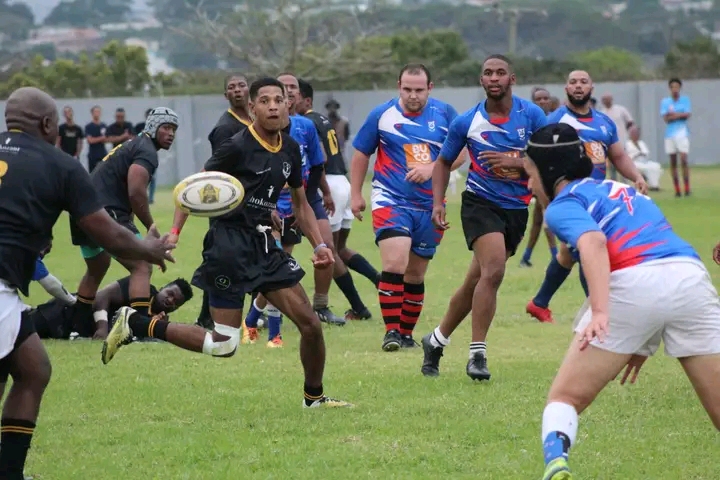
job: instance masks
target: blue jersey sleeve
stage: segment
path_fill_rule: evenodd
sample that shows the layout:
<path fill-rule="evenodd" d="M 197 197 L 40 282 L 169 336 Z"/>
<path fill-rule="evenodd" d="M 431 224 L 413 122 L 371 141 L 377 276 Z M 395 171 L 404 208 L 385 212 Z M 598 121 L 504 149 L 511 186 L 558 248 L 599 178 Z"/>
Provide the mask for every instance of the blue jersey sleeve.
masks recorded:
<path fill-rule="evenodd" d="M 49 271 L 40 258 L 37 258 L 34 272 L 32 277 L 32 281 L 38 281 L 43 279 L 49 275 Z"/>
<path fill-rule="evenodd" d="M 451 164 L 455 161 L 467 143 L 467 134 L 469 126 L 467 124 L 464 116 L 457 116 L 451 123 L 448 130 L 448 133 L 444 142 L 439 155 L 443 158 L 444 161 Z"/>
<path fill-rule="evenodd" d="M 668 98 L 666 98 L 661 101 L 660 110 L 660 114 L 661 116 L 665 116 L 669 111 L 669 106 L 670 102 Z"/>
<path fill-rule="evenodd" d="M 549 229 L 559 238 L 564 242 L 570 244 L 572 247 L 577 248 L 577 242 L 582 235 L 588 232 L 602 232 L 600 227 L 577 198 L 570 196 L 566 196 L 551 202 L 545 213 L 545 222 Z"/>
<path fill-rule="evenodd" d="M 379 144 L 379 130 L 378 126 L 379 122 L 379 112 L 377 107 L 370 113 L 353 140 L 353 148 L 362 153 L 368 156 L 372 155 L 376 150 Z"/>
<path fill-rule="evenodd" d="M 308 128 L 308 139 L 307 143 L 308 149 L 307 155 L 310 168 L 324 164 L 323 148 L 320 142 L 318 134 L 314 124 L 312 124 L 312 128 Z"/>
<path fill-rule="evenodd" d="M 446 103 L 447 107 L 447 117 L 448 125 L 449 125 L 458 117 L 458 113 L 455 108 L 451 105 Z"/>
<path fill-rule="evenodd" d="M 542 109 L 536 106 L 531 111 L 531 124 L 532 132 L 536 132 L 548 124 L 548 118 Z"/>

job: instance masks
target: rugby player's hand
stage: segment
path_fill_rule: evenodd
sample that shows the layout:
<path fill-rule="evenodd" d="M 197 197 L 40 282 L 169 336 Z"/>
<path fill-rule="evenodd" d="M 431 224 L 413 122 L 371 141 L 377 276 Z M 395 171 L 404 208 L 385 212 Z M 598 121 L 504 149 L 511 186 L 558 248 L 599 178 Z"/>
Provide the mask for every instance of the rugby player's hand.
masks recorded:
<path fill-rule="evenodd" d="M 329 267 L 335 263 L 334 257 L 332 251 L 327 247 L 319 247 L 314 253 L 311 259 L 314 267 L 318 269 L 323 269 Z"/>
<path fill-rule="evenodd" d="M 640 193 L 644 195 L 648 194 L 648 186 L 644 178 L 640 177 L 639 179 L 634 182 L 634 188 Z"/>
<path fill-rule="evenodd" d="M 323 205 L 324 207 L 329 216 L 333 216 L 335 213 L 336 209 L 333 198 L 332 198 L 331 194 L 327 193 L 329 194 L 323 194 L 323 199 L 322 197 Z"/>
<path fill-rule="evenodd" d="M 166 261 L 174 263 L 175 261 L 171 253 L 172 249 L 176 248 L 176 244 L 169 242 L 169 234 L 162 235 L 161 237 L 155 224 L 152 224 L 144 240 L 149 262 L 160 266 L 161 270 L 165 273 L 166 269 Z"/>
<path fill-rule="evenodd" d="M 96 329 L 93 335 L 92 340 L 106 340 L 108 333 L 108 322 L 104 321 L 98 321 L 97 324 Z"/>
<path fill-rule="evenodd" d="M 434 206 L 432 212 L 432 220 L 436 228 L 442 230 L 446 230 L 449 228 L 449 224 L 446 220 L 446 210 L 444 206 Z"/>
<path fill-rule="evenodd" d="M 356 196 L 353 196 L 351 200 L 351 209 L 354 216 L 361 222 L 363 218 L 362 212 L 364 212 L 366 208 L 366 203 L 364 198 L 360 195 Z"/>
<path fill-rule="evenodd" d="M 630 377 L 630 383 L 633 384 L 636 382 L 639 372 L 644 363 L 647 359 L 647 356 L 640 355 L 634 354 L 630 359 L 627 364 L 627 366 L 620 382 L 623 386 Z"/>
<path fill-rule="evenodd" d="M 424 183 L 432 178 L 433 169 L 434 165 L 432 162 L 428 164 L 422 165 L 412 168 L 407 174 L 405 178 L 408 181 L 414 183 Z"/>
<path fill-rule="evenodd" d="M 167 236 L 167 241 L 170 243 L 177 245 L 179 241 L 179 236 L 178 234 L 168 233 Z"/>
<path fill-rule="evenodd" d="M 492 151 L 484 151 L 478 154 L 478 159 L 482 162 L 486 162 L 494 167 L 512 169 L 519 169 L 523 167 L 522 158 L 512 157 L 504 153 Z"/>
<path fill-rule="evenodd" d="M 585 350 L 592 340 L 596 339 L 601 343 L 604 341 L 609 330 L 609 320 L 607 314 L 601 313 L 593 313 L 591 321 L 587 327 L 585 328 L 580 337 L 580 350 Z"/>
<path fill-rule="evenodd" d="M 276 231 L 281 232 L 282 230 L 282 220 L 279 215 L 276 209 L 271 212 L 271 219 L 273 226 L 273 227 Z"/>

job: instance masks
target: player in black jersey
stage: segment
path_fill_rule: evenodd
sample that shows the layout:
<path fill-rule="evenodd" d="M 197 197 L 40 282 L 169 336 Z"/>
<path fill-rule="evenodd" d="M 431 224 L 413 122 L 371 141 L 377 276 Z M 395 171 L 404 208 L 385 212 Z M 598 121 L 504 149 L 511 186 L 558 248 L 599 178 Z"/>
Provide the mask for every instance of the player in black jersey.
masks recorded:
<path fill-rule="evenodd" d="M 154 222 L 149 206 L 148 187 L 151 178 L 158 168 L 158 149 L 169 149 L 173 142 L 178 124 L 177 115 L 169 108 L 159 107 L 152 110 L 146 119 L 146 126 L 140 135 L 113 148 L 91 175 L 92 182 L 101 202 L 110 215 L 119 223 L 136 235 L 141 235 L 133 222 L 136 216 L 147 230 Z M 76 324 L 93 312 L 92 306 L 96 293 L 110 266 L 111 256 L 78 228 L 75 221 L 71 217 L 70 224 L 73 244 L 81 246 L 81 251 L 87 267 L 77 291 Z M 148 263 L 118 258 L 119 262 L 131 272 L 131 306 L 146 315 L 150 304 L 149 292 L 151 269 Z"/>
<path fill-rule="evenodd" d="M 9 130 L 0 134 L 0 396 L 4 393 L 8 377 L 12 376 L 13 382 L 4 404 L 0 424 L 0 478 L 8 480 L 24 480 L 23 472 L 43 394 L 51 375 L 50 361 L 18 294 L 18 290 L 27 296 L 38 256 L 51 240 L 53 227 L 62 210 L 69 211 L 77 220 L 78 226 L 111 252 L 126 258 L 151 262 L 164 266 L 165 252 L 175 247 L 162 238 L 157 238 L 157 230 L 153 227 L 148 238 L 139 240 L 115 222 L 104 209 L 93 188 L 88 174 L 77 160 L 54 147 L 58 132 L 58 116 L 55 101 L 43 91 L 35 88 L 20 88 L 10 95 L 5 106 L 5 122 Z"/>
<path fill-rule="evenodd" d="M 224 141 L 230 138 L 236 133 L 250 125 L 252 121 L 249 113 L 248 100 L 249 87 L 245 75 L 231 74 L 225 78 L 225 97 L 229 103 L 229 107 L 222 115 L 208 136 L 213 154 Z M 196 321 L 197 324 L 211 330 L 213 326 L 208 303 L 209 298 L 207 292 L 204 292 L 201 310 Z M 170 239 L 177 241 L 183 224 L 179 221 L 186 217 L 178 218 L 178 229 L 170 231 Z"/>
<path fill-rule="evenodd" d="M 310 83 L 299 79 L 299 92 L 296 104 L 296 112 L 313 121 L 317 130 L 326 155 L 325 176 L 333 201 L 335 209 L 328 217 L 328 226 L 332 234 L 335 258 L 335 262 L 333 275 L 336 284 L 344 294 L 350 303 L 351 309 L 345 312 L 345 320 L 365 320 L 370 319 L 372 315 L 360 298 L 345 262 L 349 261 L 359 268 L 359 273 L 366 275 L 376 286 L 380 274 L 361 256 L 347 248 L 346 243 L 353 217 L 350 207 L 350 185 L 346 177 L 347 171 L 342 153 L 338 145 L 337 135 L 328 118 L 313 109 L 314 90 Z"/>
<path fill-rule="evenodd" d="M 300 354 L 305 373 L 304 408 L 350 406 L 346 402 L 330 399 L 324 395 L 322 382 L 325 359 L 325 347 L 321 324 L 299 282 L 305 273 L 294 259 L 277 246 L 271 232 L 273 224 L 272 215 L 281 190 L 286 183 L 291 187 L 294 211 L 300 227 L 315 247 L 313 262 L 316 267 L 331 266 L 333 262 L 332 252 L 323 244 L 313 212 L 305 196 L 302 178 L 302 160 L 299 145 L 281 130 L 288 119 L 287 101 L 282 84 L 273 78 L 264 78 L 253 83 L 250 88 L 251 107 L 255 119 L 252 125 L 236 134 L 219 148 L 205 165 L 205 171 L 220 171 L 235 176 L 243 185 L 246 195 L 242 206 L 214 220 L 204 240 L 203 261 L 193 277 L 192 284 L 209 293 L 214 329 L 211 333 L 200 326 L 174 323 L 148 318 L 127 307 L 120 308 L 106 342 L 105 361 L 110 361 L 120 347 L 130 342 L 133 336 L 159 338 L 185 349 L 218 357 L 231 357 L 239 346 L 245 294 L 259 291 L 277 308 L 295 323 L 301 333 Z"/>
<path fill-rule="evenodd" d="M 54 299 L 36 307 L 28 313 L 40 338 L 66 339 L 79 337 L 103 340 L 108 336 L 108 312 L 113 313 L 122 307 L 130 305 L 130 277 L 127 276 L 108 285 L 97 292 L 92 315 L 79 319 L 81 323 L 73 324 L 72 306 L 67 305 L 59 299 Z M 189 283 L 181 277 L 159 289 L 150 284 L 151 304 L 149 315 L 154 316 L 160 314 L 166 319 L 169 314 L 177 310 L 193 297 L 193 292 Z"/>

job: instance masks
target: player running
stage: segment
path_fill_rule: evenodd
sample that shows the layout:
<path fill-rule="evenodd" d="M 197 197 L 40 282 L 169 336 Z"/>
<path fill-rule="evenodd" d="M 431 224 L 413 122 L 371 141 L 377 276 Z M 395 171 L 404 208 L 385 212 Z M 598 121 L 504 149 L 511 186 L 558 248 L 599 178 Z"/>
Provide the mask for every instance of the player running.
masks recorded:
<path fill-rule="evenodd" d="M 150 179 L 158 168 L 158 150 L 171 148 L 179 122 L 176 113 L 166 107 L 159 107 L 152 110 L 146 120 L 146 125 L 142 134 L 113 148 L 91 175 L 93 186 L 106 210 L 118 223 L 139 236 L 139 232 L 133 221 L 136 217 L 147 230 L 155 223 L 150 210 L 148 195 L 148 187 Z M 80 229 L 72 217 L 70 227 L 73 244 L 80 246 L 87 268 L 78 288 L 76 296 L 78 301 L 75 310 L 78 317 L 92 315 L 95 296 L 110 266 L 111 256 Z M 132 307 L 146 316 L 150 305 L 150 279 L 152 271 L 150 265 L 146 262 L 117 258 L 120 263 L 131 272 L 130 292 Z"/>
<path fill-rule="evenodd" d="M 325 176 L 335 208 L 327 220 L 318 221 L 324 237 L 329 234 L 333 242 L 327 245 L 333 248 L 335 261 L 333 274 L 335 283 L 345 296 L 352 308 L 345 312 L 345 320 L 368 320 L 373 316 L 361 299 L 345 261 L 353 256 L 359 255 L 354 261 L 371 268 L 363 268 L 372 282 L 377 285 L 378 273 L 364 258 L 355 252 L 347 250 L 346 242 L 353 219 L 350 203 L 350 185 L 346 176 L 347 170 L 342 152 L 338 144 L 337 135 L 328 118 L 313 109 L 314 90 L 310 83 L 299 79 L 299 90 L 295 104 L 297 113 L 313 121 L 316 128 L 327 159 L 325 166 Z M 336 247 L 341 241 L 344 251 Z"/>
<path fill-rule="evenodd" d="M 230 138 L 236 133 L 250 125 L 252 121 L 249 113 L 248 100 L 248 94 L 249 88 L 247 79 L 244 75 L 232 74 L 225 78 L 225 97 L 229 103 L 229 107 L 221 116 L 207 138 L 211 145 L 212 153 L 214 153 L 222 143 Z M 212 331 L 213 325 L 209 310 L 208 297 L 207 293 L 203 292 L 202 305 L 196 323 Z M 179 225 L 170 230 L 170 240 L 177 242 L 180 232 L 187 218 L 182 211 L 176 209 L 176 216 L 173 223 Z"/>
<path fill-rule="evenodd" d="M 546 124 L 546 116 L 540 108 L 529 101 L 513 96 L 512 89 L 516 79 L 510 60 L 501 55 L 491 55 L 484 62 L 480 81 L 488 98 L 457 118 L 451 125 L 433 174 L 433 223 L 443 231 L 448 228 L 444 203 L 451 163 L 466 145 L 471 155 L 472 161 L 462 198 L 461 211 L 462 226 L 468 249 L 473 251 L 473 257 L 463 283 L 450 300 L 447 312 L 438 327 L 422 339 L 424 358 L 421 372 L 427 376 L 439 376 L 439 361 L 451 335 L 468 314 L 472 312 L 472 335 L 466 372 L 472 380 L 489 380 L 491 375 L 487 367 L 486 342 L 489 329 L 495 314 L 498 290 L 503 280 L 507 260 L 514 254 L 524 235 L 528 218 L 528 205 L 532 197 L 522 163 L 523 153 L 529 137 Z"/>
<path fill-rule="evenodd" d="M 386 331 L 381 349 L 388 352 L 417 346 L 412 336 L 423 307 L 425 290 L 424 281 L 429 262 L 433 257 L 444 233 L 431 223 L 432 201 L 431 180 L 434 163 L 450 126 L 457 114 L 452 106 L 429 96 L 433 87 L 430 71 L 422 64 L 408 64 L 401 69 L 398 79 L 399 96 L 373 109 L 358 132 L 352 144 L 355 150 L 351 164 L 351 206 L 353 214 L 361 221 L 366 204 L 362 191 L 370 156 L 377 150 L 372 183 L 371 206 L 376 243 L 380 250 L 382 269 L 378 290 L 380 304 Z M 459 167 L 464 159 L 458 159 L 454 167 Z"/>
<path fill-rule="evenodd" d="M 8 376 L 14 381 L 4 403 L 0 423 L 0 479 L 22 480 L 27 456 L 36 424 L 42 398 L 51 376 L 50 361 L 17 290 L 27 297 L 37 257 L 51 240 L 53 227 L 62 211 L 67 210 L 76 220 L 78 225 L 107 250 L 121 257 L 155 263 L 164 267 L 164 258 L 172 259 L 166 252 L 175 247 L 164 239 L 154 238 L 158 231 L 153 227 L 148 238 L 140 240 L 113 220 L 103 208 L 86 171 L 76 159 L 54 147 L 58 133 L 58 115 L 55 101 L 47 93 L 35 88 L 21 88 L 11 93 L 5 105 L 5 122 L 9 131 L 0 133 L 0 277 L 0 396 L 5 392 Z"/>
<path fill-rule="evenodd" d="M 544 224 L 544 219 L 543 208 L 540 202 L 535 201 L 534 205 L 531 228 L 527 245 L 520 262 L 520 267 L 532 267 L 531 258 L 534 249 L 540 236 L 541 231 L 545 230 L 547 241 L 550 248 L 551 258 L 557 254 L 557 245 L 554 237 L 547 228 L 543 228 Z M 531 98 L 533 102 L 543 110 L 546 115 L 550 115 L 552 106 L 551 101 L 551 95 L 547 89 L 540 87 L 534 87 L 531 92 Z"/>
<path fill-rule="evenodd" d="M 621 174 L 635 183 L 635 187 L 643 194 L 647 193 L 648 187 L 642 175 L 626 153 L 624 146 L 619 140 L 615 123 L 607 116 L 591 107 L 590 103 L 594 87 L 589 74 L 584 71 L 574 71 L 569 74 L 566 86 L 567 105 L 561 107 L 548 117 L 548 123 L 565 123 L 576 129 L 583 143 L 583 147 L 594 165 L 593 178 L 605 180 L 608 161 L 612 163 Z M 574 264 L 573 255 L 566 245 L 561 245 L 557 255 L 552 257 L 546 271 L 545 278 L 537 294 L 526 306 L 526 312 L 541 322 L 550 323 L 554 322 L 549 306 L 551 299 L 568 276 Z M 587 296 L 587 288 L 581 269 L 580 274 L 581 282 Z"/>
<path fill-rule="evenodd" d="M 568 454 L 576 439 L 579 415 L 591 404 L 599 393 L 627 366 L 622 383 L 629 377 L 633 383 L 645 359 L 657 350 L 662 339 L 666 354 L 678 359 L 716 428 L 720 428 L 720 303 L 709 274 L 693 247 L 677 235 L 652 200 L 629 186 L 614 181 L 591 178 L 596 165 L 577 147 L 584 142 L 572 126 L 564 124 L 552 124 L 533 135 L 528 145 L 526 169 L 531 172 L 533 190 L 547 196 L 552 200 L 546 211 L 546 224 L 559 239 L 577 249 L 589 289 L 590 308 L 583 315 L 571 344 L 550 389 L 542 421 L 542 437 L 545 465 L 544 480 L 568 480 L 572 478 L 568 465 Z"/>
<path fill-rule="evenodd" d="M 348 403 L 324 396 L 322 380 L 325 362 L 325 347 L 321 325 L 300 283 L 304 272 L 296 261 L 277 246 L 271 232 L 273 225 L 272 216 L 282 188 L 287 183 L 291 191 L 294 212 L 298 223 L 314 247 L 313 263 L 316 268 L 330 267 L 333 261 L 332 253 L 322 242 L 313 211 L 306 199 L 302 176 L 302 160 L 299 145 L 282 131 L 287 119 L 287 101 L 282 83 L 272 78 L 264 78 L 252 83 L 249 93 L 254 122 L 222 145 L 205 165 L 205 170 L 225 172 L 236 177 L 244 186 L 245 200 L 242 206 L 214 220 L 204 240 L 203 261 L 193 277 L 192 284 L 208 293 L 214 329 L 211 333 L 200 326 L 169 322 L 161 319 L 151 319 L 129 307 L 121 307 L 105 344 L 102 361 L 109 362 L 120 348 L 132 341 L 133 336 L 159 338 L 184 349 L 217 357 L 229 357 L 234 355 L 239 344 L 245 294 L 258 291 L 295 323 L 301 334 L 300 355 L 305 374 L 303 407 L 348 407 Z"/>

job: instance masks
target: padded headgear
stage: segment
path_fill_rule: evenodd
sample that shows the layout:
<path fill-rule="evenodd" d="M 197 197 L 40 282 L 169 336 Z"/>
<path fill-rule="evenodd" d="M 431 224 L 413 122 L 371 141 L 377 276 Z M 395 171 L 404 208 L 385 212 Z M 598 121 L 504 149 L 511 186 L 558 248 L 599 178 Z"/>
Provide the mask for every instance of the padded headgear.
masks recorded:
<path fill-rule="evenodd" d="M 555 187 L 560 180 L 573 180 L 587 177 L 591 175 L 594 167 L 592 162 L 586 154 L 582 143 L 576 131 L 572 126 L 562 123 L 548 124 L 533 134 L 529 140 L 526 149 L 527 154 L 537 167 L 544 189 L 549 198 L 553 199 L 555 195 Z"/>
<path fill-rule="evenodd" d="M 146 119 L 146 123 L 143 132 L 148 134 L 151 138 L 155 139 L 160 126 L 164 124 L 169 124 L 173 125 L 177 128 L 179 125 L 178 116 L 174 111 L 166 107 L 158 107 L 151 110 Z"/>

